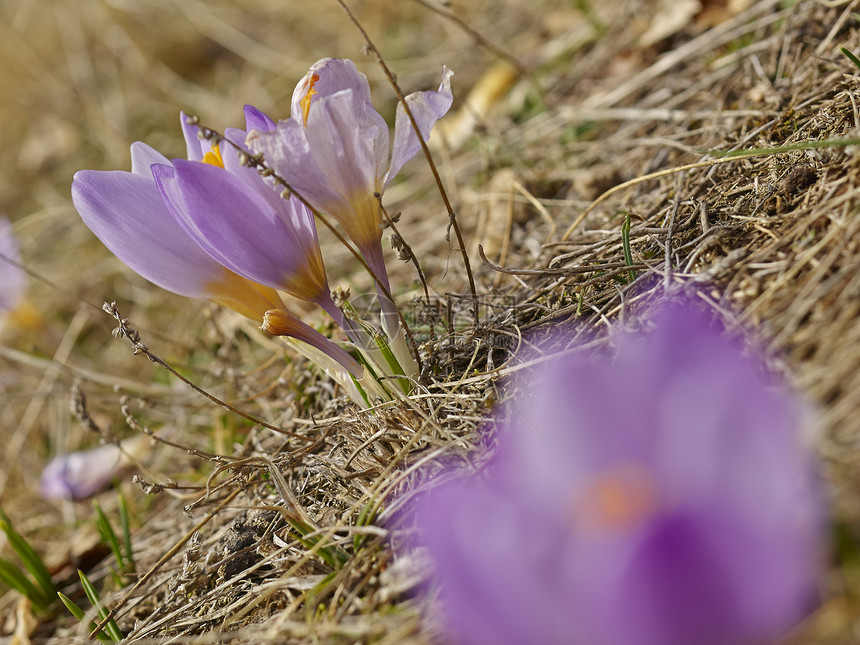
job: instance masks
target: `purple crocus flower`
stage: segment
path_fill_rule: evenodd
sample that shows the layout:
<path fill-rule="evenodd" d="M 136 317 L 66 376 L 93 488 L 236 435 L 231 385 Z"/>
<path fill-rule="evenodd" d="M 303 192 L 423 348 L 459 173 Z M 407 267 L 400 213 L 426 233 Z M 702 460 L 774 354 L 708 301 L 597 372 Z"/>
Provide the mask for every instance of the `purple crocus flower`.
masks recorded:
<path fill-rule="evenodd" d="M 13 310 L 22 300 L 26 284 L 24 272 L 18 267 L 6 261 L 0 256 L 0 322 L 6 313 Z M 20 262 L 19 248 L 10 223 L 5 217 L 0 217 L 0 254 L 14 262 Z"/>
<path fill-rule="evenodd" d="M 355 244 L 386 290 L 389 286 L 382 256 L 382 216 L 376 194 L 381 194 L 401 168 L 420 148 L 420 143 L 402 105 L 398 105 L 393 144 L 389 147 L 389 132 L 387 124 L 371 103 L 368 80 L 349 59 L 325 58 L 314 64 L 293 92 L 291 119 L 276 123 L 252 108 L 256 120 L 249 124 L 248 146 L 256 153 L 262 153 L 268 164 L 316 208 L 336 220 Z M 453 101 L 450 84 L 451 71 L 443 67 L 443 78 L 438 90 L 413 93 L 405 98 L 426 141 L 435 122 L 447 112 Z"/>
<path fill-rule="evenodd" d="M 432 491 L 417 510 L 420 533 L 436 565 L 447 623 L 456 642 L 475 644 L 574 643 L 593 645 L 760 645 L 773 642 L 803 616 L 811 602 L 822 540 L 823 517 L 811 460 L 799 434 L 801 408 L 791 396 L 775 388 L 757 367 L 703 318 L 683 308 L 665 310 L 653 334 L 643 339 L 623 334 L 614 363 L 594 362 L 569 356 L 538 364 L 531 381 L 519 380 L 517 397 L 501 408 L 498 449 L 484 478 L 445 484 Z"/>
<path fill-rule="evenodd" d="M 336 318 L 342 314 L 332 302 L 319 247 L 313 214 L 296 198 L 283 199 L 272 183 L 267 182 L 256 169 L 241 165 L 237 150 L 223 142 L 220 147 L 215 146 L 199 160 L 173 160 L 172 164 L 156 163 L 151 166 L 151 171 L 165 204 L 186 232 L 211 256 L 224 266 L 252 281 L 287 292 L 295 297 L 314 302 Z M 244 146 L 245 131 L 230 128 L 226 132 L 227 138 L 240 147 Z M 186 125 L 185 130 L 192 143 L 198 142 L 193 126 Z M 196 150 L 189 153 L 196 157 Z"/>
<path fill-rule="evenodd" d="M 58 454 L 43 469 L 40 480 L 40 494 L 46 499 L 80 499 L 92 496 L 105 488 L 136 461 L 147 454 L 154 444 L 153 439 L 146 435 L 136 435 L 121 442 L 123 447 L 110 443 L 84 450 Z"/>
<path fill-rule="evenodd" d="M 223 154 L 221 147 L 198 140 L 197 127 L 188 123 L 184 114 L 180 115 L 189 160 L 169 160 L 147 145 L 138 141 L 131 146 L 132 172 L 79 170 L 72 183 L 72 200 L 85 223 L 118 258 L 146 279 L 176 294 L 207 299 L 225 305 L 252 319 L 263 322 L 267 312 L 278 311 L 278 326 L 271 331 L 302 340 L 328 354 L 354 375 L 360 377 L 363 369 L 349 354 L 309 326 L 287 313 L 276 288 L 318 304 L 336 318 L 343 315 L 331 301 L 311 213 L 297 201 L 287 202 L 253 170 L 239 165 L 237 154 Z M 227 131 L 231 140 L 246 138 L 242 130 Z"/>
<path fill-rule="evenodd" d="M 106 487 L 128 463 L 120 448 L 112 444 L 106 444 L 92 449 L 56 455 L 43 470 L 40 481 L 40 494 L 47 499 L 79 499 L 91 496 Z"/>

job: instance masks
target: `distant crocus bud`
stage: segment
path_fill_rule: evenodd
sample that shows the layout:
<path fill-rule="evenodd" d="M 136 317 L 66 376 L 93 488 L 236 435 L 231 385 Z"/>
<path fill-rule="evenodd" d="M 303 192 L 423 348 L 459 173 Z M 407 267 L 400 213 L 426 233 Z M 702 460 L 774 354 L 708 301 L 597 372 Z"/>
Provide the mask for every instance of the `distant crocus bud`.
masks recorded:
<path fill-rule="evenodd" d="M 110 443 L 93 449 L 58 455 L 51 460 L 42 472 L 40 483 L 40 492 L 45 499 L 78 499 L 88 497 L 104 489 L 128 462 L 118 447 Z"/>
<path fill-rule="evenodd" d="M 622 335 L 614 362 L 584 360 L 573 355 L 538 363 L 531 378 L 514 382 L 516 395 L 498 411 L 498 448 L 484 477 L 442 485 L 416 509 L 421 537 L 435 562 L 446 621 L 455 643 L 517 645 L 522 643 L 604 645 L 737 645 L 773 643 L 810 610 L 820 564 L 824 514 L 813 462 L 799 428 L 804 410 L 795 397 L 781 390 L 717 328 L 692 311 L 677 307 L 664 311 L 650 336 Z"/>
<path fill-rule="evenodd" d="M 261 329 L 272 335 L 290 337 L 301 341 L 319 350 L 337 362 L 353 376 L 360 379 L 364 374 L 364 369 L 357 360 L 335 343 L 284 310 L 278 309 L 265 312 Z"/>

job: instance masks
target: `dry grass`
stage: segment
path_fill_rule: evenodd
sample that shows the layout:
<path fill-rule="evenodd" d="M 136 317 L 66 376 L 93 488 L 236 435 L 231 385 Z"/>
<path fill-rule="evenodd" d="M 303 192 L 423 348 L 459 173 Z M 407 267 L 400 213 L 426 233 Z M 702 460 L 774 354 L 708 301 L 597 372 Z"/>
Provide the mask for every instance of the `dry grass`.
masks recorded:
<path fill-rule="evenodd" d="M 466 236 L 481 298 L 481 322 L 473 326 L 460 254 L 445 238 L 446 215 L 427 168 L 416 161 L 385 197 L 390 211 L 404 210 L 399 228 L 421 262 L 435 300 L 427 306 L 412 267 L 391 257 L 392 282 L 420 340 L 426 369 L 419 394 L 369 413 L 356 410 L 321 376 L 245 323 L 215 309 L 157 291 L 109 257 L 74 214 L 67 192 L 72 173 L 79 168 L 126 168 L 128 143 L 141 138 L 169 155 L 182 155 L 177 112 L 184 108 L 215 128 L 239 123 L 244 102 L 281 115 L 294 85 L 310 63 L 323 56 L 352 57 L 369 76 L 381 111 L 391 117 L 395 96 L 336 3 L 265 3 L 257 1 L 72 3 L 52 1 L 4 7 L 0 25 L 0 83 L 12 99 L 0 105 L 5 131 L 0 199 L 21 238 L 26 267 L 35 273 L 28 304 L 0 348 L 0 426 L 8 446 L 0 472 L 2 505 L 55 569 L 55 579 L 73 593 L 73 567 L 86 568 L 134 642 L 229 643 L 355 642 L 426 643 L 439 638 L 426 601 L 413 594 L 427 572 L 418 554 L 393 549 L 409 542 L 409 524 L 401 509 L 446 464 L 475 469 L 476 446 L 492 437 L 479 432 L 507 372 L 506 358 L 538 327 L 576 321 L 577 334 L 599 348 L 610 325 L 636 316 L 653 296 L 685 292 L 763 342 L 776 368 L 821 409 L 820 449 L 842 543 L 821 585 L 823 605 L 796 637 L 798 643 L 848 642 L 856 630 L 860 480 L 857 410 L 860 394 L 860 247 L 855 149 L 842 147 L 763 154 L 678 170 L 711 158 L 704 150 L 743 150 L 857 136 L 859 71 L 839 51 L 839 45 L 857 51 L 856 1 L 718 3 L 656 44 L 642 44 L 659 2 L 601 2 L 589 21 L 568 2 L 483 1 L 452 7 L 459 19 L 529 70 L 478 119 L 467 118 L 462 99 L 476 86 L 487 97 L 514 79 L 498 53 L 478 43 L 472 33 L 419 2 L 356 2 L 358 16 L 408 91 L 436 84 L 443 62 L 454 68 L 459 117 L 433 152 Z M 126 439 L 147 427 L 176 446 L 156 443 L 140 459 L 138 484 L 125 477 L 120 486 L 133 507 L 139 587 L 114 588 L 86 503 L 47 504 L 34 494 L 39 471 L 51 454 L 98 441 L 68 410 L 73 382 L 86 394 L 89 417 L 107 439 Z M 115 300 L 150 348 L 202 388 L 296 437 L 273 432 L 211 404 L 110 336 L 113 321 L 100 310 L 103 300 Z M 324 251 L 334 285 L 352 284 L 357 301 L 368 285 L 341 248 L 328 240 Z M 85 638 L 85 629 L 60 613 L 36 625 L 31 642 L 66 643 Z M 10 593 L 0 599 L 6 630 L 14 629 L 16 598 Z M 622 225 L 629 214 L 632 264 L 625 260 Z M 288 524 L 298 520 L 314 528 L 301 538 Z M 110 514 L 117 495 L 109 491 L 98 498 Z M 604 192 L 632 178 L 640 180 L 593 203 Z"/>

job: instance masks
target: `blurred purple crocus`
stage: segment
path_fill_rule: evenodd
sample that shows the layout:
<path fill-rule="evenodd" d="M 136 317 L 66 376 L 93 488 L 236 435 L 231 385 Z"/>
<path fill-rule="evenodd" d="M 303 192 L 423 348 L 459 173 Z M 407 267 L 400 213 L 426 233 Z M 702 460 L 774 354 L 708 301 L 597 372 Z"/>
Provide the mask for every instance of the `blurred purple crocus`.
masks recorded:
<path fill-rule="evenodd" d="M 390 289 L 382 255 L 382 215 L 376 194 L 381 194 L 401 168 L 420 148 L 420 143 L 402 105 L 398 104 L 393 144 L 389 147 L 389 130 L 385 120 L 372 106 L 368 81 L 351 60 L 326 58 L 315 63 L 293 92 L 291 119 L 276 123 L 251 107 L 255 122 L 249 120 L 248 146 L 256 153 L 262 153 L 267 163 L 317 209 L 337 221 L 358 248 L 386 291 Z M 450 85 L 451 71 L 444 67 L 439 90 L 416 92 L 405 98 L 425 140 L 429 138 L 431 127 L 449 110 L 453 99 Z"/>
<path fill-rule="evenodd" d="M 59 454 L 52 459 L 43 470 L 40 479 L 40 493 L 44 499 L 82 499 L 93 495 L 108 487 L 110 483 L 141 458 L 148 454 L 154 444 L 153 439 L 146 435 L 136 435 L 122 441 L 122 446 L 108 443 L 89 449 Z"/>
<path fill-rule="evenodd" d="M 277 289 L 319 305 L 340 323 L 344 314 L 332 302 L 321 258 L 312 214 L 297 200 L 287 201 L 254 170 L 240 165 L 237 153 L 225 155 L 228 143 L 212 145 L 198 139 L 198 128 L 180 115 L 189 160 L 170 160 L 142 142 L 131 145 L 132 172 L 83 170 L 76 173 L 72 185 L 73 202 L 85 223 L 121 261 L 150 281 L 177 294 L 211 300 L 265 324 L 268 312 L 277 312 L 277 326 L 269 326 L 268 331 L 305 341 L 333 358 L 357 378 L 364 370 L 345 350 L 287 312 Z M 231 129 L 226 134 L 231 141 L 244 141 L 245 131 Z"/>
<path fill-rule="evenodd" d="M 0 323 L 5 314 L 15 309 L 22 299 L 24 294 L 26 284 L 25 275 L 21 269 L 0 257 Z M 20 254 L 17 240 L 12 230 L 10 222 L 4 217 L 0 217 L 0 254 L 13 262 L 20 262 Z"/>
<path fill-rule="evenodd" d="M 682 308 L 670 308 L 658 318 L 656 332 L 644 338 L 622 335 L 615 362 L 593 362 L 570 356 L 538 364 L 532 379 L 517 382 L 518 395 L 501 409 L 498 449 L 484 478 L 445 484 L 430 493 L 417 509 L 420 534 L 436 565 L 447 623 L 455 642 L 474 644 L 701 645 L 759 645 L 771 643 L 803 617 L 812 602 L 822 540 L 823 514 L 812 461 L 798 430 L 803 409 L 793 397 L 777 389 L 750 359 L 699 315 Z"/>
<path fill-rule="evenodd" d="M 124 456 L 120 448 L 112 444 L 106 444 L 92 449 L 56 455 L 43 470 L 40 481 L 40 494 L 46 499 L 81 499 L 95 494 L 107 486 L 129 462 Z"/>

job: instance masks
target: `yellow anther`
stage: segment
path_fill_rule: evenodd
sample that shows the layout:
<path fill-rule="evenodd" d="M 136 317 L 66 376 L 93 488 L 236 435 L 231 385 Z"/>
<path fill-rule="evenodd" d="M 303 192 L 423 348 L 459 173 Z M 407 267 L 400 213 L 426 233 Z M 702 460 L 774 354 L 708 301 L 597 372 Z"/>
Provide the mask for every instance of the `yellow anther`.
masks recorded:
<path fill-rule="evenodd" d="M 317 94 L 317 92 L 314 88 L 315 83 L 319 80 L 319 75 L 313 74 L 310 78 L 307 92 L 300 102 L 303 115 L 303 122 L 306 127 L 311 103 L 312 96 Z"/>
<path fill-rule="evenodd" d="M 211 165 L 219 167 L 224 168 L 224 164 L 222 156 L 219 148 L 217 145 L 212 147 L 210 151 L 205 154 L 202 161 Z"/>

